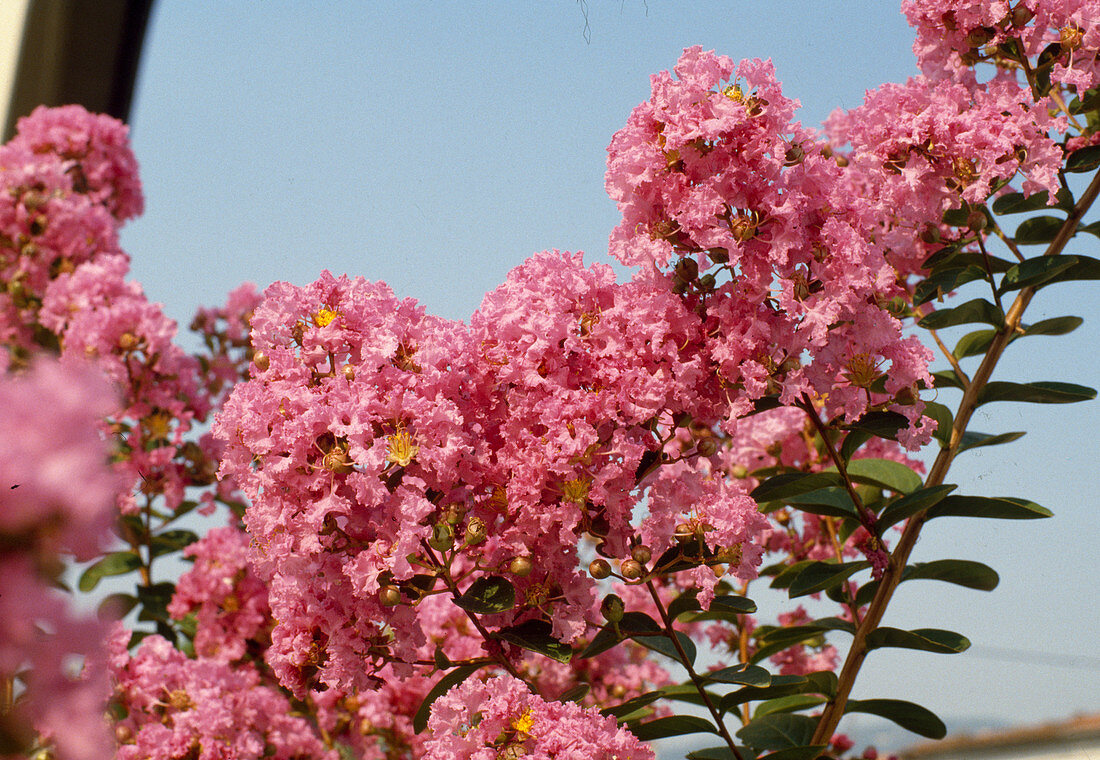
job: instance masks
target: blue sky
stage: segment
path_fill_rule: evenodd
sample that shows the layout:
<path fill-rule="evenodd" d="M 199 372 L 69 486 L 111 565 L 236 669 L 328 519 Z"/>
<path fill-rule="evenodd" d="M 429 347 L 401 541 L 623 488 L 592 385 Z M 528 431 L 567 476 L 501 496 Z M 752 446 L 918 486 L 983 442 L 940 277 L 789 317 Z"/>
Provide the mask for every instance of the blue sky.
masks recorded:
<path fill-rule="evenodd" d="M 216 305 L 239 282 L 312 281 L 322 269 L 388 282 L 399 295 L 416 297 L 437 315 L 465 319 L 514 266 L 539 249 L 585 250 L 587 261 L 606 261 L 607 236 L 619 216 L 602 188 L 606 145 L 636 104 L 649 96 L 649 74 L 672 67 L 684 47 L 697 44 L 737 58 L 772 57 L 787 94 L 803 101 L 802 123 L 817 126 L 833 108 L 857 106 L 868 88 L 916 74 L 906 21 L 891 3 L 625 0 L 541 2 L 259 3 L 241 0 L 162 0 L 154 7 L 132 115 L 134 145 L 145 182 L 146 214 L 122 232 L 136 280 L 184 326 L 199 304 Z M 913 559 L 968 558 L 984 561 L 1001 572 L 1002 586 L 990 595 L 927 581 L 903 585 L 885 625 L 958 629 L 975 643 L 972 652 L 952 657 L 908 652 L 873 653 L 854 696 L 911 698 L 952 722 L 984 718 L 1029 723 L 1100 709 L 1095 688 L 1100 661 L 1092 647 L 1100 606 L 1092 581 L 1100 572 L 1095 543 L 1096 492 L 1085 480 L 1097 466 L 1097 403 L 1068 407 L 991 406 L 976 415 L 972 428 L 984 431 L 1033 430 L 1017 444 L 963 454 L 950 479 L 970 494 L 1027 496 L 1055 510 L 1054 520 L 1020 523 L 962 520 L 930 523 Z M 1097 383 L 1100 375 L 1092 350 L 1100 341 L 1094 284 L 1041 293 L 1029 313 L 1030 321 L 1072 312 L 1086 317 L 1086 325 L 1069 338 L 1037 338 L 1012 346 L 999 378 Z M 873 732 L 876 719 L 862 718 L 848 726 Z"/>

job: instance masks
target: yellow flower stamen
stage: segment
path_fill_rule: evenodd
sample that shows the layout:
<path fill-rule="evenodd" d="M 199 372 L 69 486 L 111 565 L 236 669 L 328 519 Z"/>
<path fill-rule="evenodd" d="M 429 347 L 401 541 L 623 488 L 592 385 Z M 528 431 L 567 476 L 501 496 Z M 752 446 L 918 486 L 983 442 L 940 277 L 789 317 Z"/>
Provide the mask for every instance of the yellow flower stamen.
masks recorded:
<path fill-rule="evenodd" d="M 339 316 L 339 312 L 322 307 L 314 314 L 312 318 L 315 324 L 319 327 L 325 327 L 333 321 Z"/>
<path fill-rule="evenodd" d="M 532 715 L 532 710 L 528 709 L 520 716 L 512 722 L 512 728 L 518 733 L 529 734 L 534 722 Z"/>
<path fill-rule="evenodd" d="M 407 467 L 418 453 L 419 449 L 410 433 L 402 427 L 387 438 L 387 460 L 401 467 Z"/>

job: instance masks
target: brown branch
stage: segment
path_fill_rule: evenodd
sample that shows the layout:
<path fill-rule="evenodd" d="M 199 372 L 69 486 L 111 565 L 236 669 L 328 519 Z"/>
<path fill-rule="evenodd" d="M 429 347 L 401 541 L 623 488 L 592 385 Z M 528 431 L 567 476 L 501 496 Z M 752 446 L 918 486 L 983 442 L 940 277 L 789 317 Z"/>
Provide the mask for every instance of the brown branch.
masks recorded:
<path fill-rule="evenodd" d="M 890 561 L 865 617 L 858 627 L 838 679 L 837 694 L 826 704 L 810 744 L 825 744 L 833 735 L 842 716 L 860 668 L 868 652 L 867 637 L 881 622 L 925 521 L 924 515 L 919 514 L 910 518 L 891 556 Z M 1033 287 L 1022 288 L 1006 315 L 1005 326 L 997 333 L 963 397 L 956 413 L 948 445 L 940 451 L 930 470 L 925 482 L 926 487 L 942 484 L 958 449 L 970 419 L 978 404 L 979 397 L 1008 344 L 1035 292 Z M 1100 193 L 1100 172 L 1093 180 L 1043 255 L 1059 255 L 1075 232 L 1080 221 Z"/>

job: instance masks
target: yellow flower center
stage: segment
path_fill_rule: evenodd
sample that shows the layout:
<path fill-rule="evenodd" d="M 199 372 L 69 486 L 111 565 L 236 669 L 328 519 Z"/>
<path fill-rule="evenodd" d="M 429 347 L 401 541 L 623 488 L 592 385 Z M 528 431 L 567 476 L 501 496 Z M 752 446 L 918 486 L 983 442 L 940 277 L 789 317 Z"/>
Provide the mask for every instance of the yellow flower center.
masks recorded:
<path fill-rule="evenodd" d="M 325 327 L 333 321 L 339 316 L 339 312 L 322 307 L 313 316 L 314 323 L 319 327 Z"/>
<path fill-rule="evenodd" d="M 582 507 L 586 502 L 591 486 L 591 480 L 584 476 L 565 481 L 562 487 L 562 493 L 563 501 L 567 503 L 572 503 Z"/>
<path fill-rule="evenodd" d="M 532 710 L 528 709 L 520 716 L 513 721 L 512 724 L 513 729 L 518 733 L 529 734 L 534 722 L 532 715 Z"/>
<path fill-rule="evenodd" d="M 419 449 L 410 433 L 402 427 L 387 438 L 387 460 L 401 467 L 407 467 L 417 454 Z"/>

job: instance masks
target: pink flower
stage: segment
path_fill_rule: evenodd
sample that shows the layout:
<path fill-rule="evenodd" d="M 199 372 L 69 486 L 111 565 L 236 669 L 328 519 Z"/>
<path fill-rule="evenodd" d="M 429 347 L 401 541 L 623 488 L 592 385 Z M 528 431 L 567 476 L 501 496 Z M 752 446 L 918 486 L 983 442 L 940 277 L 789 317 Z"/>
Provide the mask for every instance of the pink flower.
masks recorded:
<path fill-rule="evenodd" d="M 601 716 L 595 708 L 583 708 L 573 703 L 548 702 L 528 691 L 526 684 L 509 676 L 496 676 L 483 682 L 471 677 L 435 702 L 428 725 L 429 736 L 425 744 L 424 760 L 494 760 L 513 747 L 515 753 L 531 760 L 653 760 L 654 751 L 634 737 L 627 729 L 618 727 L 614 718 Z"/>

